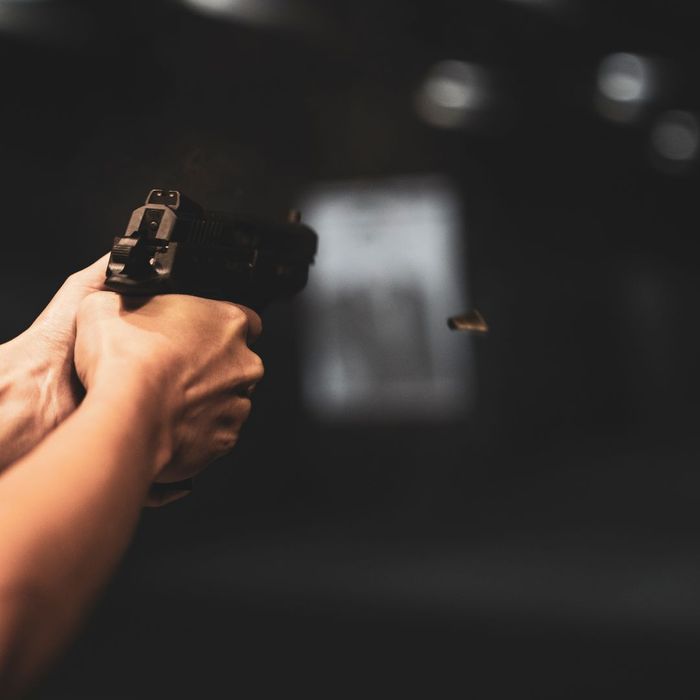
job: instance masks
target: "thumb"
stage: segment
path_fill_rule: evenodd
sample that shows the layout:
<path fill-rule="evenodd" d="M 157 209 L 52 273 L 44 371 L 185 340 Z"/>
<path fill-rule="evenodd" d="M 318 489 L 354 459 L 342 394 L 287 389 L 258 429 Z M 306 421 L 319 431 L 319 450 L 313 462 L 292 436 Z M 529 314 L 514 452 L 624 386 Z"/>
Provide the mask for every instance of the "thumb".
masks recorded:
<path fill-rule="evenodd" d="M 110 255 L 110 253 L 107 253 L 87 267 L 73 274 L 69 279 L 73 283 L 77 286 L 88 290 L 88 292 L 105 290 L 103 284 Z"/>
<path fill-rule="evenodd" d="M 75 333 L 75 319 L 78 308 L 83 299 L 90 294 L 104 289 L 103 283 L 109 257 L 109 253 L 103 256 L 89 266 L 71 275 L 64 283 L 34 323 L 55 340 L 60 341 L 72 339 Z"/>

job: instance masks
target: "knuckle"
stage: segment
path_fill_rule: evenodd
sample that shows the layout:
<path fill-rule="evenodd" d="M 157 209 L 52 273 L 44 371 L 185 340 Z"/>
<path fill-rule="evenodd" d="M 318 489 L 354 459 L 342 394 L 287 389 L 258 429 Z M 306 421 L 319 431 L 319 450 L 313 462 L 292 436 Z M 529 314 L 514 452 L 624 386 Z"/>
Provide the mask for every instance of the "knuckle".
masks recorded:
<path fill-rule="evenodd" d="M 232 323 L 238 328 L 246 329 L 248 325 L 248 319 L 247 315 L 243 312 L 241 308 L 233 304 L 226 304 L 227 308 L 229 317 Z"/>
<path fill-rule="evenodd" d="M 240 426 L 248 420 L 248 416 L 250 415 L 251 403 L 250 399 L 237 394 L 231 404 L 231 423 L 235 426 Z"/>
<path fill-rule="evenodd" d="M 236 394 L 230 401 L 227 407 L 227 411 L 226 430 L 237 434 L 241 427 L 247 420 L 251 412 L 252 404 L 250 398 Z"/>
<path fill-rule="evenodd" d="M 251 351 L 249 354 L 248 369 L 248 373 L 247 371 L 249 381 L 258 382 L 264 377 L 265 370 L 263 362 L 259 355 Z"/>
<path fill-rule="evenodd" d="M 235 324 L 235 328 L 237 335 L 242 336 L 249 342 L 255 341 L 262 331 L 262 322 L 259 315 L 250 308 L 234 304 L 230 304 L 229 309 L 230 315 Z"/>
<path fill-rule="evenodd" d="M 216 437 L 213 451 L 218 457 L 228 453 L 234 449 L 238 441 L 238 433 L 230 431 L 221 431 Z"/>
<path fill-rule="evenodd" d="M 263 332 L 263 325 L 261 317 L 256 312 L 251 310 L 248 318 L 249 324 L 249 329 L 248 327 L 249 334 L 252 338 L 252 340 L 256 340 Z"/>

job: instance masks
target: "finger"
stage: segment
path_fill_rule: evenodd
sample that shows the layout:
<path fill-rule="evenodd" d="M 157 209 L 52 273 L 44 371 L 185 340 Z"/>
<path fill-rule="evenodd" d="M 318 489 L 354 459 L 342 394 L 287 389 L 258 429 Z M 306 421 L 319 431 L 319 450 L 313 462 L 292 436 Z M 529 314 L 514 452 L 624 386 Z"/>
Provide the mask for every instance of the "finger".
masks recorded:
<path fill-rule="evenodd" d="M 159 494 L 153 495 L 150 491 L 144 504 L 145 507 L 154 508 L 162 507 L 188 496 L 192 492 L 189 490 L 183 490 L 179 491 L 175 491 L 164 494 Z"/>
<path fill-rule="evenodd" d="M 237 384 L 231 389 L 230 394 L 233 397 L 244 399 L 248 399 L 252 398 L 254 392 L 257 385 L 258 381 L 251 381 Z"/>
<path fill-rule="evenodd" d="M 80 304 L 84 298 L 96 291 L 102 291 L 109 254 L 106 254 L 86 268 L 70 275 L 38 317 L 37 322 L 49 328 L 53 334 L 57 333 L 72 334 L 75 315 Z"/>
<path fill-rule="evenodd" d="M 101 257 L 90 265 L 83 269 L 77 272 L 74 276 L 80 285 L 95 291 L 104 289 L 104 283 L 108 263 L 111 253 L 107 253 Z"/>
<path fill-rule="evenodd" d="M 193 489 L 193 479 L 189 478 L 181 481 L 168 483 L 153 483 L 150 488 L 145 504 L 148 507 L 160 507 L 181 499 L 190 494 Z"/>

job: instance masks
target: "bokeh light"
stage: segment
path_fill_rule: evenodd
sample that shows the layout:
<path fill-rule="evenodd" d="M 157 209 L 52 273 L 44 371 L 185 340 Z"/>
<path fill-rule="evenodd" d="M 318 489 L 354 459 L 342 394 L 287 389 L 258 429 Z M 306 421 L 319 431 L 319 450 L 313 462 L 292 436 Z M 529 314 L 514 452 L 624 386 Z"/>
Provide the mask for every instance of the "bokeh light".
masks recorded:
<path fill-rule="evenodd" d="M 280 0 L 182 0 L 183 4 L 199 13 L 233 20 L 237 20 L 254 24 L 264 24 L 273 22 L 288 14 L 288 5 Z"/>
<path fill-rule="evenodd" d="M 7 29 L 22 29 L 41 19 L 40 12 L 50 6 L 56 4 L 51 0 L 0 0 L 0 27 Z"/>
<path fill-rule="evenodd" d="M 599 64 L 597 79 L 597 106 L 602 115 L 613 121 L 627 123 L 635 121 L 643 112 L 644 107 L 658 95 L 658 67 L 652 59 L 632 53 L 616 53 L 607 56 Z"/>
<path fill-rule="evenodd" d="M 652 129 L 650 139 L 655 160 L 663 169 L 678 170 L 684 170 L 697 158 L 700 145 L 700 128 L 697 118 L 688 111 L 672 110 L 664 113 L 658 118 Z"/>
<path fill-rule="evenodd" d="M 491 103 L 491 81 L 486 70 L 480 66 L 456 60 L 445 60 L 433 66 L 426 77 L 416 97 L 416 110 L 425 121 L 434 126 L 442 128 L 459 128 L 474 124 Z"/>

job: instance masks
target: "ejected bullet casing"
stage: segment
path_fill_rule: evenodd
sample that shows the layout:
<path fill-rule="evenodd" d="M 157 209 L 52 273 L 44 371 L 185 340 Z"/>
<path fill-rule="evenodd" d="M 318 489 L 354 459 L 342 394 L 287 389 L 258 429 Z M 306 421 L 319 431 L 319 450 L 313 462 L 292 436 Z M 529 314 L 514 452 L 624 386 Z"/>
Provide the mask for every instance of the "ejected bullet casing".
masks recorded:
<path fill-rule="evenodd" d="M 488 332 L 489 328 L 484 318 L 478 310 L 473 310 L 463 314 L 450 317 L 447 321 L 448 327 L 452 330 L 467 332 L 471 332 L 483 334 Z"/>

